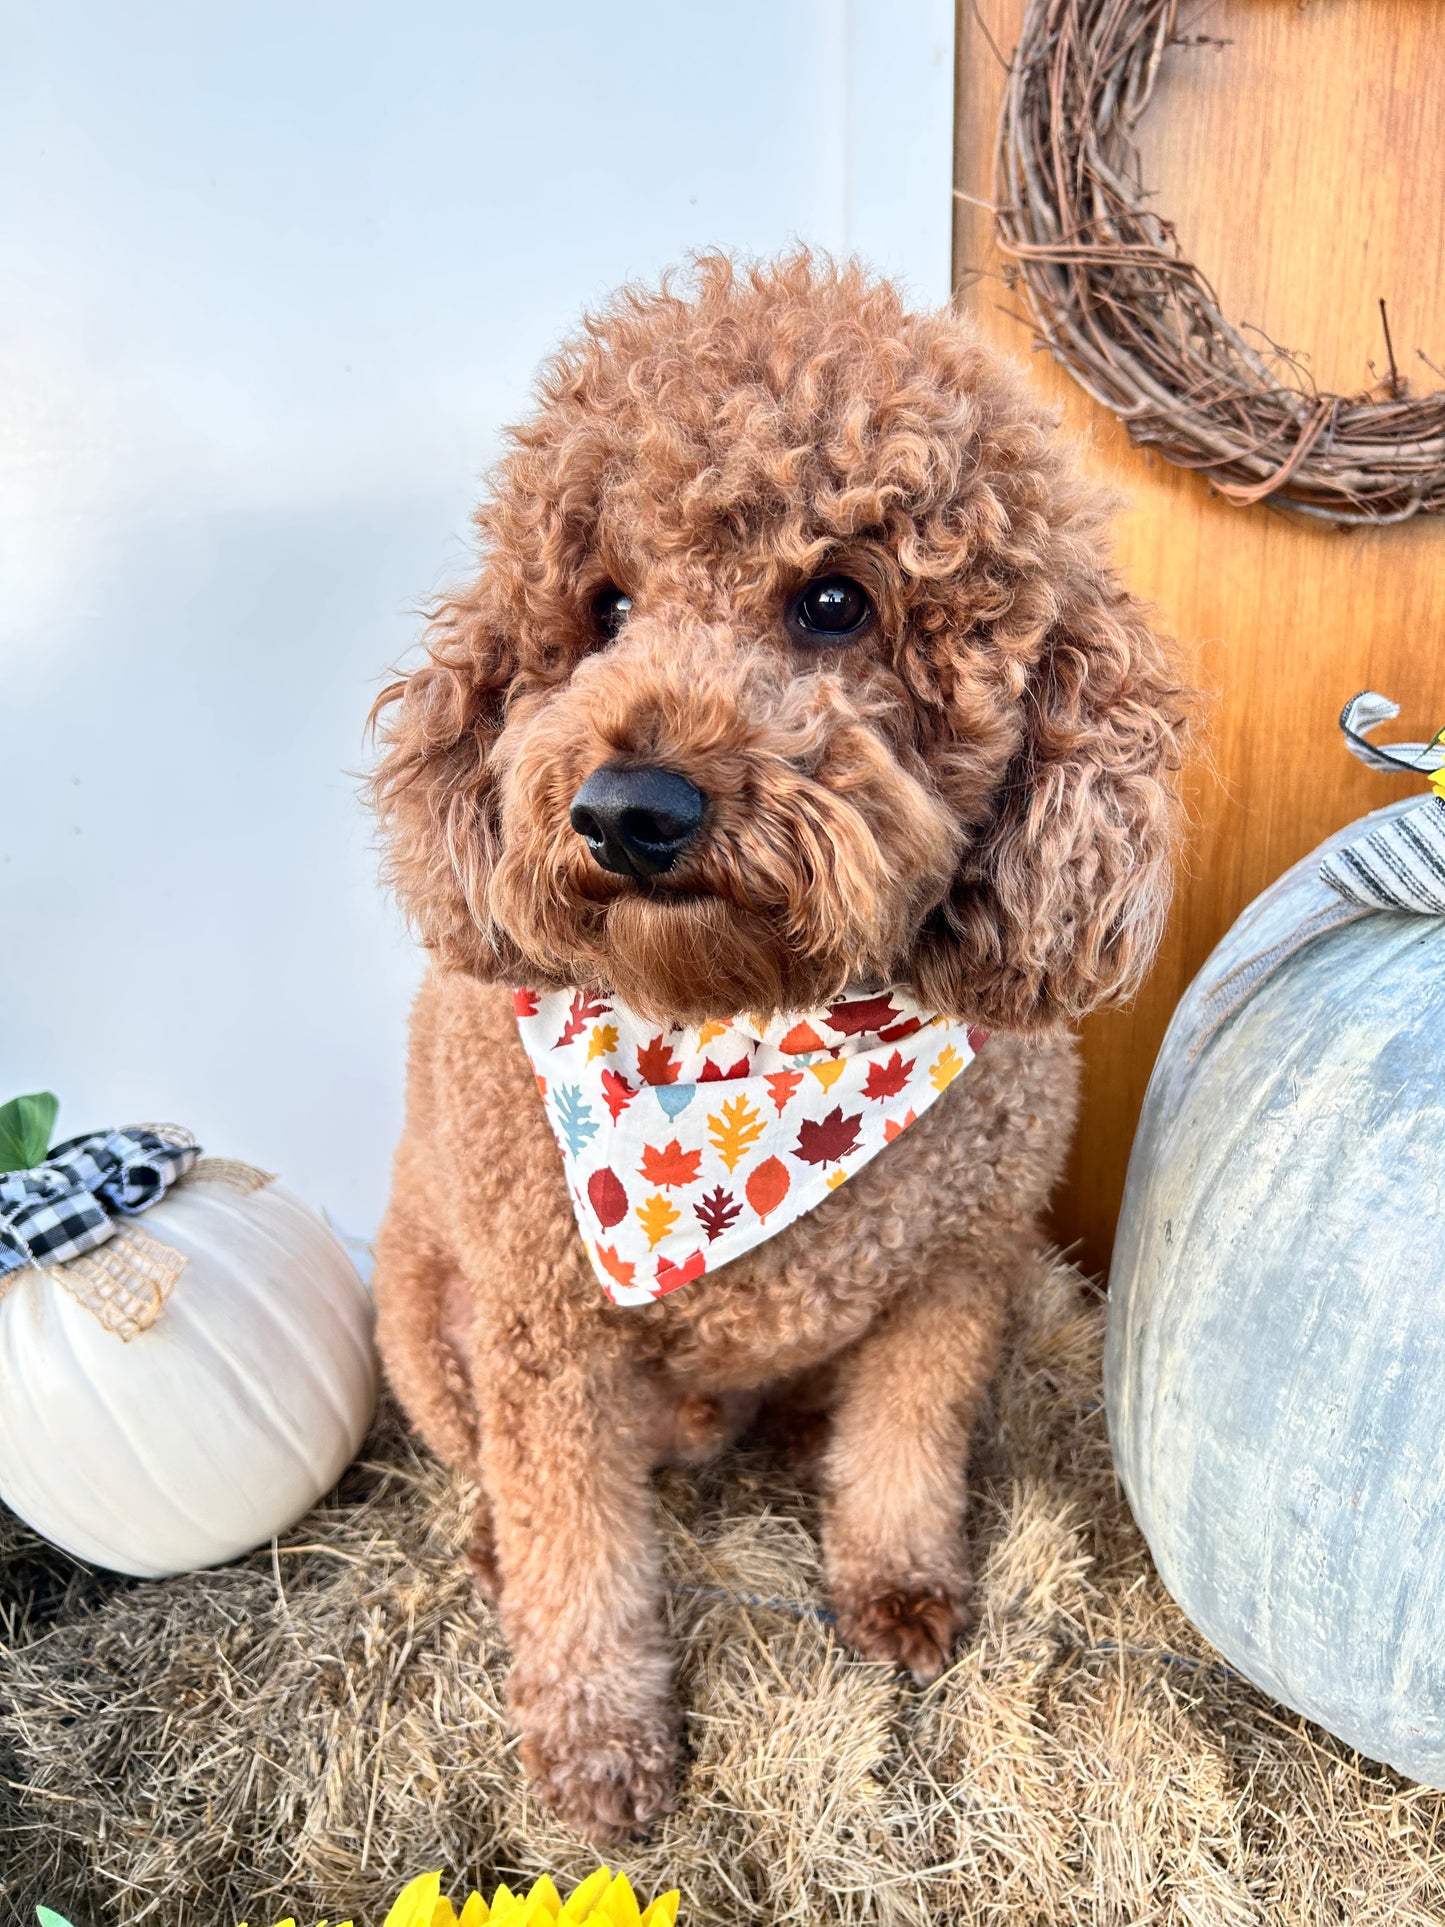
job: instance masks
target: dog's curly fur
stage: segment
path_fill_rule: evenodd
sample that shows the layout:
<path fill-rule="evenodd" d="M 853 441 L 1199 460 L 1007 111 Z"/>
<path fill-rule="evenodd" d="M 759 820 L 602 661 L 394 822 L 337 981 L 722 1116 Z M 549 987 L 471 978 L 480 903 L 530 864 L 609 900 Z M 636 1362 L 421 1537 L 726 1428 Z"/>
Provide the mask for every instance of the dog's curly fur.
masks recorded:
<path fill-rule="evenodd" d="M 703 256 L 685 287 L 623 293 L 556 356 L 480 510 L 481 574 L 436 612 L 424 663 L 380 698 L 385 750 L 374 781 L 395 889 L 436 960 L 413 1014 L 407 1121 L 376 1259 L 381 1343 L 391 1381 L 425 1438 L 485 1489 L 472 1563 L 499 1606 L 515 1654 L 510 1697 L 530 1771 L 564 1816 L 593 1833 L 646 1825 L 668 1805 L 678 1743 L 659 1619 L 648 1475 L 661 1460 L 714 1452 L 765 1406 L 795 1435 L 820 1436 L 827 1563 L 841 1628 L 864 1655 L 934 1677 L 965 1620 L 968 1582 L 961 1527 L 968 1432 L 991 1373 L 1013 1279 L 1031 1252 L 1075 1117 L 1076 1072 L 1066 1022 L 1134 986 L 1163 923 L 1188 699 L 1172 651 L 1112 574 L 1100 531 L 1107 505 L 1053 439 L 1051 418 L 957 317 L 907 313 L 891 287 L 800 254 L 758 269 Z M 978 1061 L 912 1129 L 813 1212 L 716 1274 L 641 1310 L 610 1306 L 592 1275 L 503 984 L 595 986 L 672 1021 L 816 1007 L 848 984 L 906 982 L 925 1005 L 994 1029 Z M 615 763 L 659 764 L 688 776 L 708 798 L 704 833 L 650 886 L 599 868 L 567 814 L 584 776 Z M 789 642 L 782 611 L 808 580 L 841 572 L 865 586 L 877 616 L 852 647 L 804 652 Z M 616 640 L 598 633 L 595 598 L 614 585 L 633 602 Z"/>

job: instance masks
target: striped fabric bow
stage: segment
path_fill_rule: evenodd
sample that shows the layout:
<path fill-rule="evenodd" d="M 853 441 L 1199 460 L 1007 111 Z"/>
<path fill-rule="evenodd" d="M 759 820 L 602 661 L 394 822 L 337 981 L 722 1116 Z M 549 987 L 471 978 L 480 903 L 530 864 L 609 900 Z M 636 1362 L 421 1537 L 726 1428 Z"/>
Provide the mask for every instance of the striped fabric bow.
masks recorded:
<path fill-rule="evenodd" d="M 1342 712 L 1340 724 L 1350 751 L 1370 768 L 1393 773 L 1430 774 L 1435 794 L 1421 799 L 1418 806 L 1366 831 L 1353 841 L 1330 852 L 1321 863 L 1320 877 L 1343 898 L 1362 909 L 1403 911 L 1423 915 L 1445 915 L 1445 729 L 1427 743 L 1407 742 L 1378 747 L 1367 740 L 1369 732 L 1400 714 L 1398 705 L 1374 691 L 1355 695 Z"/>

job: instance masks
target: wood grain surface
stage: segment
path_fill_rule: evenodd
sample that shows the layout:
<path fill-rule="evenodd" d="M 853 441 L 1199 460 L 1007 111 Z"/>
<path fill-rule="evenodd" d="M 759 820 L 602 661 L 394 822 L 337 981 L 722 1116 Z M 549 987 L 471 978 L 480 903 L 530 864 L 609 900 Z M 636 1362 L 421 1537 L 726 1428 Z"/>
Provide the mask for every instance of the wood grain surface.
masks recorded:
<path fill-rule="evenodd" d="M 1439 518 L 1381 530 L 1336 532 L 1263 507 L 1232 509 L 1197 478 L 1132 447 L 1115 419 L 1089 399 L 1033 339 L 993 243 L 990 201 L 1002 69 L 1023 20 L 1023 0 L 960 0 L 957 47 L 955 288 L 993 341 L 1022 359 L 1089 448 L 1089 465 L 1127 495 L 1116 547 L 1123 575 L 1186 644 L 1209 700 L 1207 748 L 1187 780 L 1192 826 L 1169 931 L 1152 977 L 1130 1011 L 1100 1013 L 1085 1026 L 1085 1109 L 1054 1230 L 1091 1272 L 1106 1271 L 1132 1135 L 1157 1048 L 1173 1008 L 1206 955 L 1250 899 L 1333 830 L 1415 787 L 1365 770 L 1343 752 L 1335 721 L 1347 697 L 1370 686 L 1402 704 L 1398 735 L 1424 737 L 1445 723 L 1445 525 Z M 1171 49 L 1140 139 L 1143 176 L 1232 316 L 1308 357 L 1318 385 L 1344 392 L 1367 389 L 1387 368 L 1378 301 L 1386 298 L 1398 367 L 1417 390 L 1445 384 L 1445 9 L 1435 0 L 1219 0 L 1180 12 L 1187 32 L 1210 41 Z"/>

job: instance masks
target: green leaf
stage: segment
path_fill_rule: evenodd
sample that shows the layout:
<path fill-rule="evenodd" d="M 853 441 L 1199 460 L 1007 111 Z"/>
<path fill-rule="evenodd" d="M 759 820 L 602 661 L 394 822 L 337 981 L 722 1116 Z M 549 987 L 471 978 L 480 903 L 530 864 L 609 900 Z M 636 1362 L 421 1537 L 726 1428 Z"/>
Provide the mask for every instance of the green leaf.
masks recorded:
<path fill-rule="evenodd" d="M 45 1161 L 60 1102 L 51 1092 L 41 1092 L 21 1096 L 0 1107 L 0 1174 L 28 1169 Z"/>
<path fill-rule="evenodd" d="M 58 1913 L 42 1905 L 37 1905 L 36 1912 L 42 1927 L 71 1927 L 71 1923 Z"/>

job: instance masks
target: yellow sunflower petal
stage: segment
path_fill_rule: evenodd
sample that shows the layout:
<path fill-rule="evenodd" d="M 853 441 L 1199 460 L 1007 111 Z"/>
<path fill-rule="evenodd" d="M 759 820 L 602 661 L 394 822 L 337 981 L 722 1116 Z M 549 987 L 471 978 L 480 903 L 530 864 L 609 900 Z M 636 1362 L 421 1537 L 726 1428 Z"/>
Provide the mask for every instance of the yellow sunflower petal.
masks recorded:
<path fill-rule="evenodd" d="M 641 1927 L 675 1927 L 680 1903 L 680 1890 L 673 1890 L 655 1898 L 643 1915 Z"/>
<path fill-rule="evenodd" d="M 487 1904 L 479 1892 L 473 1891 L 466 1900 L 460 1914 L 458 1927 L 486 1927 L 490 1914 Z"/>
<path fill-rule="evenodd" d="M 600 1867 L 574 1890 L 562 1908 L 560 1920 L 567 1923 L 567 1927 L 574 1927 L 574 1923 L 582 1923 L 593 1912 L 597 1902 L 610 1886 L 612 1878 L 610 1869 L 605 1865 Z"/>
<path fill-rule="evenodd" d="M 614 1927 L 640 1927 L 640 1912 L 635 1895 L 625 1874 L 619 1873 L 596 1911 Z"/>
<path fill-rule="evenodd" d="M 441 1876 L 439 1871 L 418 1876 L 405 1886 L 385 1918 L 384 1927 L 430 1927 L 440 1891 Z"/>

